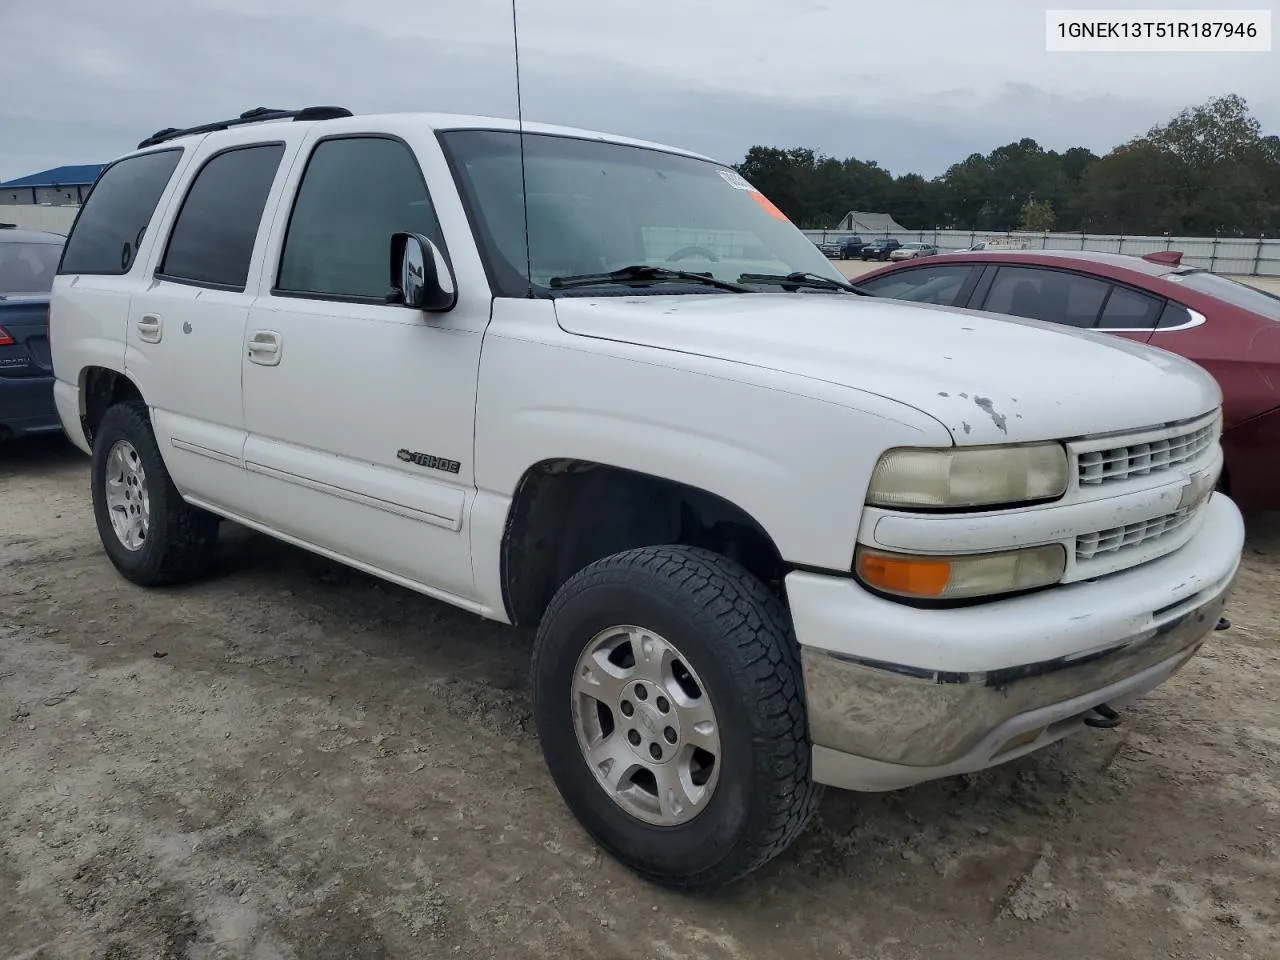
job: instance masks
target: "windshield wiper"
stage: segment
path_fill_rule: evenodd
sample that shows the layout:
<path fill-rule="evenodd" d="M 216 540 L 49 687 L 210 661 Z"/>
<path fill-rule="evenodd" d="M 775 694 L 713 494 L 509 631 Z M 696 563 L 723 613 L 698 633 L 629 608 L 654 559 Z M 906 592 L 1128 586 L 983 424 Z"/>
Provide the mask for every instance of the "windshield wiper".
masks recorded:
<path fill-rule="evenodd" d="M 712 274 L 674 270 L 648 265 L 631 265 L 608 273 L 586 274 L 550 278 L 549 286 L 555 289 L 606 284 L 639 284 L 680 281 L 704 284 L 733 292 L 750 293 L 756 292 L 744 284 L 716 279 Z"/>
<path fill-rule="evenodd" d="M 870 291 L 848 282 L 841 282 L 819 274 L 807 272 L 794 272 L 786 275 L 744 273 L 737 279 L 741 283 L 753 283 L 774 284 L 793 289 L 802 287 L 831 290 L 840 290 L 866 296 L 876 296 Z"/>

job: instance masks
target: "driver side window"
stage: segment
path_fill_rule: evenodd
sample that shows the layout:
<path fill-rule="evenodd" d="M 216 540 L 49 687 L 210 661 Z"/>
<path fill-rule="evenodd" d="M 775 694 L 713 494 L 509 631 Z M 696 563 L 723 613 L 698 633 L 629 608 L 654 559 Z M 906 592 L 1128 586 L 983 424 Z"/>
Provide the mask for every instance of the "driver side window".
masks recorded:
<path fill-rule="evenodd" d="M 420 233 L 433 241 L 447 255 L 440 227 L 416 158 L 405 144 L 389 137 L 359 136 L 323 140 L 314 148 L 299 186 L 284 241 L 275 293 L 284 295 L 382 302 L 391 287 L 389 261 L 391 236 L 397 232 Z"/>
<path fill-rule="evenodd" d="M 969 286 L 969 281 L 977 275 L 975 266 L 956 264 L 908 269 L 890 273 L 867 280 L 853 280 L 856 284 L 871 291 L 879 296 L 895 299 L 950 306 L 958 305 L 961 292 Z"/>

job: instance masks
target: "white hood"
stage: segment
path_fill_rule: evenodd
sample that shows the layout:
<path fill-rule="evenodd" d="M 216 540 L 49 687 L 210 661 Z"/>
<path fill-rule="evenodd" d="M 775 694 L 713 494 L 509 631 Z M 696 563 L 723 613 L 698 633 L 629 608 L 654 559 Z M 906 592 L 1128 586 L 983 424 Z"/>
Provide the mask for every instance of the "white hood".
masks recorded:
<path fill-rule="evenodd" d="M 959 445 L 1054 439 L 1146 427 L 1201 415 L 1221 403 L 1220 387 L 1206 371 L 1175 355 L 1116 337 L 1044 323 L 950 308 L 852 296 L 759 293 L 755 294 L 576 298 L 558 298 L 555 303 L 559 324 L 567 333 L 710 357 L 808 377 L 893 399 L 932 415 L 948 428 Z"/>

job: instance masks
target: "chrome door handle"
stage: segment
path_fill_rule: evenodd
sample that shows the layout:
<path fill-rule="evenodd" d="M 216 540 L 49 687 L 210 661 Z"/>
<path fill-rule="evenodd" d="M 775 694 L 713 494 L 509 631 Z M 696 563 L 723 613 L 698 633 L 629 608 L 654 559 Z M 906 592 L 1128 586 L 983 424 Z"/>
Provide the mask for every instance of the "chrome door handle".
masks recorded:
<path fill-rule="evenodd" d="M 143 314 L 135 323 L 141 340 L 150 343 L 156 343 L 160 341 L 162 336 L 162 319 L 159 315 L 151 314 Z"/>
<path fill-rule="evenodd" d="M 281 357 L 282 345 L 280 334 L 274 331 L 259 330 L 254 332 L 250 337 L 248 343 L 248 358 L 253 362 L 263 365 L 278 365 Z"/>

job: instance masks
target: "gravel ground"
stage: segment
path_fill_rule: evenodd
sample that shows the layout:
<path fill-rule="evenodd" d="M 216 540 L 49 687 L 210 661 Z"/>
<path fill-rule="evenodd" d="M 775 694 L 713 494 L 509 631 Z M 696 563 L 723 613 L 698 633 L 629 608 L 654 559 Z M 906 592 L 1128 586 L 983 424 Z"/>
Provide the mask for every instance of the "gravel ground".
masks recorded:
<path fill-rule="evenodd" d="M 246 957 L 262 960 L 464 957 L 698 960 L 807 957 L 876 960 L 1147 958 L 1280 958 L 1280 681 L 1275 574 L 1280 545 L 1278 517 L 1253 524 L 1244 573 L 1228 613 L 1235 622 L 1177 677 L 1128 712 L 1120 729 L 1089 733 L 996 771 L 877 797 L 828 792 L 817 823 L 788 853 L 735 888 L 688 897 L 649 887 L 600 853 L 564 810 L 544 769 L 528 718 L 527 637 L 228 525 L 216 574 L 196 585 L 148 593 L 124 583 L 104 559 L 91 518 L 86 459 L 59 440 L 10 446 L 0 458 L 0 960 Z"/>

